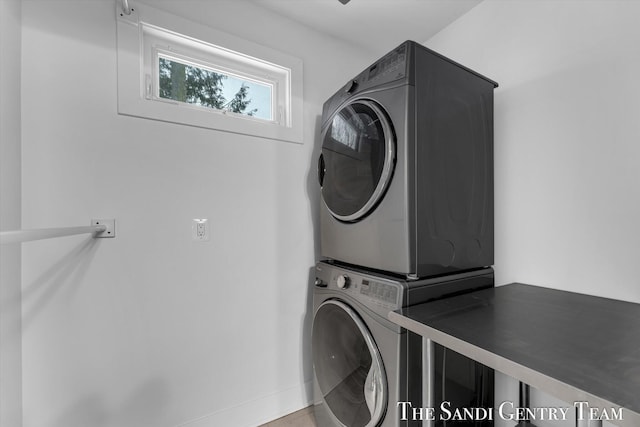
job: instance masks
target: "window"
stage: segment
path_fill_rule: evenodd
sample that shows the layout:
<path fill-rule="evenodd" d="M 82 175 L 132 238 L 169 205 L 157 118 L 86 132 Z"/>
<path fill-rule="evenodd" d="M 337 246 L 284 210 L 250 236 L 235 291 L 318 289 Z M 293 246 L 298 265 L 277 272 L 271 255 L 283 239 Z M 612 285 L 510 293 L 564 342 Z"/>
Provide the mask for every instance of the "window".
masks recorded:
<path fill-rule="evenodd" d="M 118 77 L 118 112 L 123 114 L 183 124 L 294 142 L 302 142 L 302 61 L 288 55 L 177 17 L 144 5 L 132 4 L 133 12 L 129 15 L 123 14 L 117 1 Z"/>
<path fill-rule="evenodd" d="M 153 81 L 157 86 L 154 95 L 159 98 L 166 99 L 223 111 L 236 113 L 271 121 L 273 120 L 272 108 L 273 98 L 273 85 L 228 73 L 200 64 L 196 64 L 161 53 L 157 57 L 157 79 Z"/>

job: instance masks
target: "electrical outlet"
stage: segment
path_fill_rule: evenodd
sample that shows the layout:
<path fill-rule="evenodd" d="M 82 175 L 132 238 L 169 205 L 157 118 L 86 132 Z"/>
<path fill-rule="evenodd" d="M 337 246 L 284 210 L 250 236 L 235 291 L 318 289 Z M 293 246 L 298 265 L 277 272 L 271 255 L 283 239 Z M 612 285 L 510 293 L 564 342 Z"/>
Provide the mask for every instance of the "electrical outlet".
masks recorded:
<path fill-rule="evenodd" d="M 207 219 L 193 219 L 192 228 L 192 236 L 193 240 L 198 241 L 208 241 L 210 237 L 209 224 Z"/>

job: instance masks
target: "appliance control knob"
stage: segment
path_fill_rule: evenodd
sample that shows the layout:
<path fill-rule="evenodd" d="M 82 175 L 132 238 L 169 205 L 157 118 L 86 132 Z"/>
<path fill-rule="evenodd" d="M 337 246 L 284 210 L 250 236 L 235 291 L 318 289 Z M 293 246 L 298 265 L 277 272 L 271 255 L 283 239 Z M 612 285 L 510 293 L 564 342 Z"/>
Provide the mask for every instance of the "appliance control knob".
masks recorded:
<path fill-rule="evenodd" d="M 358 81 L 357 80 L 353 80 L 349 82 L 346 87 L 345 92 L 349 94 L 353 93 L 356 89 L 358 85 Z"/>
<path fill-rule="evenodd" d="M 338 288 L 343 289 L 345 289 L 349 287 L 350 281 L 349 277 L 346 275 L 339 275 L 337 279 L 337 284 Z"/>

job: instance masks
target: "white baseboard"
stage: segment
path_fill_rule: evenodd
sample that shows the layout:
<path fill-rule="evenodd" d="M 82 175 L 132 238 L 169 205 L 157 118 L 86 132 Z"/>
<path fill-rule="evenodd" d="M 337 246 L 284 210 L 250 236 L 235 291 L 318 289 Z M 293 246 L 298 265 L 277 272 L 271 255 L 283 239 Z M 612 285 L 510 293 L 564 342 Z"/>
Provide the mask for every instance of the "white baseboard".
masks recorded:
<path fill-rule="evenodd" d="M 308 382 L 279 391 L 275 393 L 242 403 L 234 407 L 224 409 L 181 424 L 175 427 L 209 427 L 230 426 L 255 427 L 309 406 L 312 401 L 312 380 Z"/>

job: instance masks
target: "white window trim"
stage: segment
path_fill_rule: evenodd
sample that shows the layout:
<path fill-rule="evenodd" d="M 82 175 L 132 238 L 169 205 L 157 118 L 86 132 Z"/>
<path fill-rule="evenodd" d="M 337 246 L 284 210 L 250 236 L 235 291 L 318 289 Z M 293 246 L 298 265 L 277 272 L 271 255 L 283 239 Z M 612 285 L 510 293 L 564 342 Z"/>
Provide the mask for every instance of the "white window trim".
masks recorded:
<path fill-rule="evenodd" d="M 123 14 L 120 2 L 116 1 L 118 80 L 118 112 L 121 114 L 187 125 L 298 143 L 303 143 L 302 61 L 295 57 L 159 10 L 144 4 L 128 2 L 134 11 L 129 15 Z M 254 78 L 261 83 L 267 81 L 274 86 L 274 100 L 288 99 L 287 109 L 281 103 L 272 105 L 272 121 L 226 112 L 159 98 L 150 80 L 157 78 L 157 63 L 154 71 L 148 66 L 154 62 L 151 56 L 163 53 L 179 58 L 201 60 L 203 64 L 209 64 L 210 60 L 200 57 L 197 49 L 189 50 L 188 39 L 199 41 L 217 47 L 216 63 L 209 66 L 231 74 L 239 74 L 243 77 Z M 237 61 L 225 62 L 224 51 L 236 55 L 240 52 L 246 59 L 247 65 L 238 67 Z M 176 52 L 166 45 L 166 40 L 172 37 L 172 33 L 183 36 L 180 49 Z M 259 62 L 261 69 L 258 76 L 255 64 Z M 163 38 L 157 35 L 168 35 Z"/>

